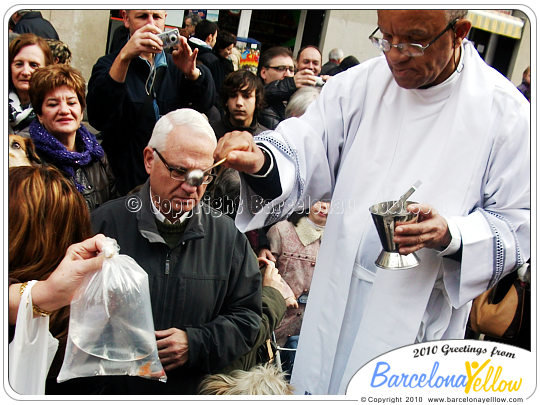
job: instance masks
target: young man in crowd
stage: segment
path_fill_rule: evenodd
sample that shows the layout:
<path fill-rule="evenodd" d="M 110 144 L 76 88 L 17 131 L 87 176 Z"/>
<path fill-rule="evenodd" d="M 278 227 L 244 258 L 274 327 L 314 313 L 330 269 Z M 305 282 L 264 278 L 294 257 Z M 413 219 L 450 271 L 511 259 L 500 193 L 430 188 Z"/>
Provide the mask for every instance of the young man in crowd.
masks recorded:
<path fill-rule="evenodd" d="M 228 75 L 223 84 L 221 91 L 221 99 L 225 114 L 222 119 L 218 121 L 210 122 L 218 139 L 222 137 L 225 133 L 237 130 L 250 132 L 254 136 L 268 129 L 258 122 L 257 115 L 263 106 L 264 98 L 264 88 L 262 82 L 251 72 L 247 70 L 238 70 Z"/>

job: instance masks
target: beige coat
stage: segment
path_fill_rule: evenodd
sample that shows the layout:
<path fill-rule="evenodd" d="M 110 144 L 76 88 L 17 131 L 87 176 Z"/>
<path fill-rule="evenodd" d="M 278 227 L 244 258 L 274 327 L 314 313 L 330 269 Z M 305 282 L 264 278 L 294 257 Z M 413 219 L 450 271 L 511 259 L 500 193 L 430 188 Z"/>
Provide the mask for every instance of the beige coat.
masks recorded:
<path fill-rule="evenodd" d="M 310 286 L 315 266 L 316 259 L 320 244 L 320 238 L 306 246 L 301 241 L 296 231 L 297 229 L 290 221 L 281 221 L 272 226 L 269 230 L 267 235 L 270 243 L 270 249 L 277 259 L 276 267 L 284 280 L 289 284 L 297 299 L 304 293 L 309 293 Z M 277 341 L 280 346 L 284 345 L 288 337 L 299 334 L 306 305 L 299 302 L 299 308 L 289 308 L 286 313 L 280 325 L 275 332 Z"/>

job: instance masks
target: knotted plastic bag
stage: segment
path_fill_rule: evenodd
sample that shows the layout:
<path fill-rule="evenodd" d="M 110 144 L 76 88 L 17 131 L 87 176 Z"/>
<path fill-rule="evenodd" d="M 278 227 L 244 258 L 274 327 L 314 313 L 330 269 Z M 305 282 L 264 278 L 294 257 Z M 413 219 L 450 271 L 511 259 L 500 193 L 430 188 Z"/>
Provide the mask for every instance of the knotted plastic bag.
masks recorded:
<path fill-rule="evenodd" d="M 152 315 L 147 273 L 129 256 L 119 254 L 119 247 L 114 239 L 107 238 L 107 244 L 102 251 L 105 257 L 101 270 L 88 277 L 78 290 L 71 304 L 68 338 L 63 364 L 57 379 L 58 382 L 80 377 L 112 375 L 122 375 L 137 376 L 166 382 L 167 378 L 159 359 Z"/>

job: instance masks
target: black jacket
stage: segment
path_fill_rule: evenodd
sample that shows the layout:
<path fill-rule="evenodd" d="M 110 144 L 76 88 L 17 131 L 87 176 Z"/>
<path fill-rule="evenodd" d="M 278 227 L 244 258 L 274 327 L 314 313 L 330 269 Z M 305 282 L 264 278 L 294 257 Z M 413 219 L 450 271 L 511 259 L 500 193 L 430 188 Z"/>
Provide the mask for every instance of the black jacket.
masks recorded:
<path fill-rule="evenodd" d="M 210 124 L 212 127 L 218 140 L 225 135 L 225 133 L 236 131 L 245 131 L 249 132 L 254 136 L 255 136 L 269 129 L 262 125 L 258 122 L 255 116 L 252 122 L 252 124 L 248 127 L 233 126 L 230 122 L 227 113 L 221 120 L 217 121 L 210 121 Z"/>
<path fill-rule="evenodd" d="M 330 71 L 336 67 L 338 66 L 338 64 L 334 62 L 330 61 L 327 61 L 321 68 L 320 76 L 321 75 L 327 75 L 329 71 Z"/>
<path fill-rule="evenodd" d="M 277 80 L 270 83 L 265 86 L 265 103 L 266 107 L 259 113 L 259 122 L 264 126 L 270 129 L 275 129 L 280 122 L 285 119 L 285 112 L 286 104 L 297 89 L 293 77 L 287 77 L 281 80 Z"/>
<path fill-rule="evenodd" d="M 145 87 L 150 73 L 150 65 L 144 60 L 138 57 L 131 61 L 125 82 L 119 83 L 110 78 L 109 71 L 119 52 L 115 52 L 100 58 L 94 66 L 88 85 L 87 110 L 89 121 L 92 126 L 102 132 L 103 141 L 102 145 L 108 156 L 112 168 L 117 180 L 117 188 L 121 194 L 125 194 L 140 184 L 144 183 L 148 176 L 145 170 L 143 160 L 143 150 L 148 142 L 157 119 L 152 102 L 152 95 L 147 95 Z M 202 75 L 195 81 L 186 80 L 184 74 L 174 65 L 171 54 L 165 54 L 167 66 L 158 69 L 164 69 L 163 76 L 154 94 L 160 116 L 179 108 L 192 108 L 200 112 L 205 112 L 212 106 L 215 96 L 214 84 L 209 71 L 203 66 L 199 66 Z"/>
<path fill-rule="evenodd" d="M 210 71 L 215 84 L 216 94 L 216 98 L 214 102 L 215 106 L 219 109 L 220 113 L 224 115 L 224 110 L 219 97 L 225 77 L 230 73 L 234 71 L 234 67 L 231 61 L 225 58 L 222 58 L 220 55 L 206 47 L 199 45 L 191 40 L 189 40 L 189 45 L 193 48 L 199 49 L 199 52 L 197 56 L 199 62 L 205 65 Z"/>
<path fill-rule="evenodd" d="M 190 41 L 190 45 L 194 48 L 200 49 L 197 56 L 198 61 L 202 63 L 207 67 L 208 67 L 211 73 L 214 80 L 214 84 L 216 85 L 216 90 L 219 90 L 220 86 L 219 87 L 215 81 L 216 66 L 219 62 L 218 57 L 213 53 L 211 49 L 205 47 L 199 46 L 195 44 Z"/>
<path fill-rule="evenodd" d="M 75 169 L 75 178 L 78 183 L 82 185 L 84 189 L 81 193 L 91 211 L 98 207 L 104 203 L 119 196 L 116 187 L 116 182 L 108 162 L 107 155 L 99 160 L 94 161 L 86 166 Z M 36 152 L 44 164 L 55 166 L 49 159 L 49 156 L 37 148 Z M 65 176 L 71 179 L 69 174 L 63 172 Z"/>
<path fill-rule="evenodd" d="M 247 371 L 257 364 L 268 362 L 271 358 L 268 352 L 267 340 L 272 339 L 272 333 L 280 324 L 287 309 L 285 300 L 278 290 L 269 286 L 262 286 L 262 319 L 259 332 L 254 346 L 252 350 L 219 372 L 225 373 L 229 373 L 234 370 L 241 369 Z"/>
<path fill-rule="evenodd" d="M 218 55 L 214 51 L 209 52 L 207 51 L 202 53 L 198 53 L 202 56 L 199 58 L 209 69 L 212 75 L 215 85 L 216 91 L 218 95 L 221 91 L 224 80 L 228 74 L 234 71 L 233 65 L 231 61 Z M 216 105 L 219 100 L 219 95 L 216 99 Z"/>
<path fill-rule="evenodd" d="M 161 330 L 173 327 L 186 330 L 189 341 L 189 361 L 186 365 L 167 373 L 168 380 L 166 384 L 158 382 L 142 382 L 138 377 L 130 378 L 133 383 L 126 386 L 130 393 L 167 394 L 184 394 L 195 393 L 198 384 L 205 374 L 216 372 L 247 352 L 252 348 L 259 330 L 261 319 L 261 278 L 256 259 L 244 235 L 239 232 L 231 219 L 203 204 L 195 208 L 180 242 L 171 250 L 158 232 L 149 197 L 148 181 L 137 193 L 107 203 L 92 213 L 93 230 L 116 239 L 120 247 L 120 253 L 130 255 L 148 274 L 155 330 Z M 120 388 L 120 383 L 111 389 Z"/>
<path fill-rule="evenodd" d="M 43 18 L 41 12 L 37 11 L 32 11 L 23 15 L 19 21 L 15 26 L 13 31 L 20 34 L 27 33 L 33 33 L 43 38 L 59 40 L 59 37 L 55 29 L 51 23 Z"/>

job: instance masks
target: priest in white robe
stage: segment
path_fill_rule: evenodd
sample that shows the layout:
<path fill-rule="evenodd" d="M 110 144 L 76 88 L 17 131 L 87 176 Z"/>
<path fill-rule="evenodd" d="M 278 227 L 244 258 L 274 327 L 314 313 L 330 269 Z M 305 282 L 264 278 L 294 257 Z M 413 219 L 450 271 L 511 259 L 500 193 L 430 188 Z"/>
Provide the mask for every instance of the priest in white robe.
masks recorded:
<path fill-rule="evenodd" d="M 259 228 L 286 217 L 299 204 L 309 207 L 312 201 L 331 198 L 332 204 L 310 291 L 291 381 L 297 394 L 345 394 L 349 380 L 361 366 L 382 353 L 417 342 L 463 338 L 472 300 L 530 257 L 530 106 L 511 82 L 483 62 L 466 36 L 471 26 L 464 10 L 383 10 L 378 12 L 378 28 L 370 38 L 384 53 L 328 80 L 320 95 L 303 116 L 283 121 L 275 131 L 266 132 L 253 139 L 249 134 L 233 132 L 220 139 L 214 158 L 228 157 L 226 165 L 242 171 L 242 199 L 236 222 L 241 231 Z M 402 253 L 416 252 L 421 262 L 416 268 L 396 271 L 377 268 L 374 263 L 382 247 L 368 209 L 374 203 L 396 199 L 419 179 L 423 183 L 413 196 L 424 213 L 417 224 L 396 227 L 396 235 Z"/>

